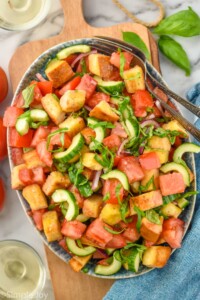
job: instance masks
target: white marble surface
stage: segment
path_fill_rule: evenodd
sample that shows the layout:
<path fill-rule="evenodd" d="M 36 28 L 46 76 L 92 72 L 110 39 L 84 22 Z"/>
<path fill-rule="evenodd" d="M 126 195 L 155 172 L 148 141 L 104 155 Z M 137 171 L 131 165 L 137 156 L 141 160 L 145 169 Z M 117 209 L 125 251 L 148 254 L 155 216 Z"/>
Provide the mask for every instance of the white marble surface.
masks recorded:
<path fill-rule="evenodd" d="M 16 194 L 10 187 L 10 174 L 8 161 L 6 160 L 0 163 L 0 176 L 6 181 L 6 202 L 4 210 L 0 215 L 0 240 L 7 239 L 18 239 L 26 242 L 34 247 L 39 253 L 46 264 L 42 241 L 27 219 L 23 211 Z M 61 6 L 58 0 L 52 0 L 52 6 L 46 20 L 36 28 L 25 32 L 11 32 L 0 29 L 0 66 L 3 67 L 8 75 L 8 65 L 11 57 L 17 47 L 22 44 L 29 41 L 44 38 L 58 34 L 62 28 L 64 20 Z M 177 38 L 186 49 L 192 65 L 192 73 L 190 77 L 186 77 L 182 71 L 176 67 L 160 54 L 162 72 L 165 79 L 171 88 L 176 92 L 183 96 L 189 87 L 200 80 L 200 37 L 194 37 L 192 38 Z M 86 20 L 94 27 L 105 26 L 129 21 L 127 17 L 113 4 L 111 0 L 83 0 L 83 9 Z M 143 19 L 150 20 L 154 19 L 156 15 L 155 7 L 146 0 L 123 0 L 122 2 L 133 12 L 139 17 Z M 166 10 L 166 14 L 168 15 L 191 6 L 195 11 L 200 13 L 200 1 L 192 0 L 162 0 Z M 43 299 L 53 300 L 54 298 L 49 275 L 47 272 L 47 279 Z M 0 115 L 2 115 L 5 107 L 9 105 L 12 99 L 11 84 L 8 97 L 0 107 Z M 67 294 L 65 299 L 56 299 L 59 300 L 68 300 Z M 79 300 L 85 300 L 80 296 Z M 48 295 L 47 299 L 44 295 Z"/>

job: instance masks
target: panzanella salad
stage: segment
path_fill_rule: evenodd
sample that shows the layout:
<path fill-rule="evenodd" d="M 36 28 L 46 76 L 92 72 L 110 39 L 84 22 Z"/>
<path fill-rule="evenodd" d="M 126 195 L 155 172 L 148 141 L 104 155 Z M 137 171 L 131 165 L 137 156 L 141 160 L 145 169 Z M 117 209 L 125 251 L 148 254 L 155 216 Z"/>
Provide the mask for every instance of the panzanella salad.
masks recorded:
<path fill-rule="evenodd" d="M 12 172 L 12 189 L 22 190 L 23 196 L 30 206 L 29 214 L 33 219 L 38 230 L 43 231 L 48 242 L 57 242 L 71 255 L 70 264 L 75 271 L 80 271 L 92 259 L 96 274 L 111 275 L 123 268 L 137 273 L 140 266 L 163 268 L 170 257 L 172 249 L 181 247 L 181 243 L 184 232 L 184 223 L 181 219 L 181 213 L 189 203 L 188 197 L 197 192 L 185 192 L 195 178 L 183 158 L 185 152 L 200 152 L 200 146 L 183 141 L 188 135 L 184 128 L 166 112 L 161 107 L 156 99 L 146 90 L 143 71 L 140 66 L 134 64 L 133 56 L 129 53 L 119 50 L 110 56 L 103 55 L 86 45 L 75 45 L 62 50 L 46 64 L 45 74 L 35 74 L 35 79 L 17 95 L 13 106 L 7 108 L 4 117 L 4 125 L 9 127 L 9 144 L 14 165 Z M 168 102 L 166 95 L 156 87 L 152 87 L 157 95 Z"/>

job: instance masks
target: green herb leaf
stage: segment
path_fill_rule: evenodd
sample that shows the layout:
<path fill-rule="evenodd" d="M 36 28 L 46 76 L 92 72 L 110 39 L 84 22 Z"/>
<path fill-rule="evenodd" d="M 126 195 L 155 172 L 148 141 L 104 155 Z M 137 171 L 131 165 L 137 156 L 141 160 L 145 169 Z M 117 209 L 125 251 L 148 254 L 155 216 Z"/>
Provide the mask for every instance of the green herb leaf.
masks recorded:
<path fill-rule="evenodd" d="M 103 198 L 103 201 L 107 201 L 110 197 L 110 193 L 108 191 Z"/>
<path fill-rule="evenodd" d="M 114 159 L 115 155 L 106 147 L 102 144 L 94 139 L 92 139 L 92 141 L 94 144 L 94 148 L 93 148 L 96 153 L 98 151 L 101 155 L 101 157 L 100 157 L 96 154 L 94 158 L 99 163 L 105 168 L 107 172 L 112 169 L 114 163 Z"/>
<path fill-rule="evenodd" d="M 129 198 L 125 199 L 122 203 L 121 201 L 120 210 L 120 214 L 123 222 L 124 221 L 125 223 L 129 223 L 129 221 L 132 221 L 132 218 L 126 218 L 127 212 L 128 214 L 129 204 L 128 206 L 129 202 Z"/>
<path fill-rule="evenodd" d="M 195 36 L 200 34 L 200 19 L 198 15 L 193 11 L 191 7 L 190 6 L 187 10 L 183 10 L 176 13 L 166 18 L 160 22 L 158 26 L 154 28 L 153 33 L 155 33 L 161 35 L 167 34 L 171 35 L 175 35 L 187 37 Z"/>
<path fill-rule="evenodd" d="M 115 194 L 118 201 L 118 204 L 121 205 L 120 192 L 122 185 L 121 184 L 117 184 L 115 191 Z"/>
<path fill-rule="evenodd" d="M 123 78 L 124 67 L 125 63 L 125 59 L 124 52 L 123 54 L 120 50 L 120 76 Z"/>
<path fill-rule="evenodd" d="M 128 43 L 131 44 L 141 50 L 145 55 L 148 60 L 150 60 L 150 53 L 146 45 L 140 37 L 140 36 L 133 32 L 122 32 L 123 36 L 123 40 Z"/>
<path fill-rule="evenodd" d="M 52 137 L 58 134 L 64 133 L 68 131 L 68 128 L 61 128 L 59 129 L 54 131 L 47 136 L 47 143 L 46 147 L 47 149 L 50 153 L 51 151 L 48 150 L 49 149 L 50 141 Z M 61 136 L 61 145 L 62 143 L 62 134 Z"/>
<path fill-rule="evenodd" d="M 179 43 L 170 37 L 168 36 L 161 36 L 158 41 L 158 45 L 161 52 L 170 60 L 175 64 L 186 72 L 186 76 L 189 76 L 191 72 L 191 68 L 189 60 L 187 55 L 185 51 Z"/>
<path fill-rule="evenodd" d="M 153 131 L 153 135 L 155 135 L 161 137 L 168 137 L 170 141 L 171 144 L 173 145 L 175 141 L 177 135 L 178 136 L 183 135 L 183 133 L 179 131 L 175 130 L 166 130 L 160 127 L 161 128 L 158 128 Z"/>
<path fill-rule="evenodd" d="M 111 229 L 108 227 L 104 226 L 104 228 L 106 231 L 115 235 L 122 233 L 125 229 L 124 227 L 121 231 L 116 231 Z"/>
<path fill-rule="evenodd" d="M 142 192 L 146 192 L 151 185 L 152 183 L 153 185 L 153 190 L 155 190 L 156 189 L 154 181 L 154 176 L 152 176 L 146 184 L 145 186 L 141 185 L 139 187 L 139 191 Z"/>
<path fill-rule="evenodd" d="M 25 103 L 23 107 L 24 108 L 28 108 L 32 102 L 34 98 L 34 90 L 36 85 L 35 84 L 31 84 L 33 85 L 30 85 L 23 90 L 22 93 L 23 98 Z"/>
<path fill-rule="evenodd" d="M 137 214 L 137 220 L 136 227 L 138 231 L 139 233 L 140 231 L 141 225 L 142 217 L 145 217 L 145 213 L 136 206 L 134 206 L 134 209 Z"/>
<path fill-rule="evenodd" d="M 152 209 L 153 210 L 148 210 L 145 212 L 146 216 L 147 219 L 151 222 L 159 225 L 161 224 L 159 214 L 157 213 Z"/>
<path fill-rule="evenodd" d="M 126 246 L 125 245 L 124 249 L 129 249 L 133 247 L 136 247 L 137 249 L 146 250 L 146 247 L 143 245 L 135 243 L 128 242 Z"/>
<path fill-rule="evenodd" d="M 87 68 L 85 59 L 83 59 L 85 58 L 81 59 L 80 63 L 82 68 L 82 73 L 85 73 L 83 74 L 87 73 Z"/>
<path fill-rule="evenodd" d="M 60 162 L 54 159 L 53 161 L 56 168 L 56 169 L 62 173 L 65 173 L 68 169 L 70 165 L 66 163 Z"/>
<path fill-rule="evenodd" d="M 89 123 L 88 126 L 93 129 L 100 127 L 112 129 L 113 128 L 115 128 L 115 125 L 113 123 L 105 121 L 100 121 L 96 119 L 98 122 L 99 123 L 93 124 Z"/>

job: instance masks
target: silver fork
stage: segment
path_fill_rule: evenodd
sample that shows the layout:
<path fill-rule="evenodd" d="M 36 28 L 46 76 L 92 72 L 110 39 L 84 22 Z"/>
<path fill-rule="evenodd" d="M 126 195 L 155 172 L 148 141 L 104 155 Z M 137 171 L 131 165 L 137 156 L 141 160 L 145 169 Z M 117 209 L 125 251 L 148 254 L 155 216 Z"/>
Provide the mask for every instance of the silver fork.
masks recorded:
<path fill-rule="evenodd" d="M 145 74 L 145 78 L 149 77 L 154 84 L 158 87 L 166 94 L 174 99 L 181 104 L 195 115 L 200 118 L 200 109 L 196 106 L 190 103 L 186 100 L 176 94 L 167 87 L 164 82 L 160 83 L 155 77 L 155 74 L 159 74 L 156 70 L 146 59 L 145 55 L 137 48 L 125 42 L 115 39 L 107 37 L 98 36 L 90 40 L 90 45 L 101 52 L 108 55 L 115 51 L 119 48 L 122 50 L 129 52 L 134 56 L 134 60 L 135 64 L 141 66 Z M 170 106 L 158 96 L 154 92 L 146 81 L 146 86 L 149 91 L 155 98 L 159 100 L 161 104 L 174 118 L 178 120 L 181 125 L 192 135 L 200 142 L 200 131 L 191 123 L 187 120 L 177 111 Z M 162 80 L 161 76 L 158 78 Z"/>

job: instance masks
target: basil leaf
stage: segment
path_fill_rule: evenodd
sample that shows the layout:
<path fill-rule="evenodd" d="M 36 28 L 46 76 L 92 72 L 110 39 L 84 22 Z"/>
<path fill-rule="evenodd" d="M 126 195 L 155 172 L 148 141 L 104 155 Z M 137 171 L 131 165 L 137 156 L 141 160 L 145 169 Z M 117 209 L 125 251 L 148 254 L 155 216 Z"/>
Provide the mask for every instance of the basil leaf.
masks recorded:
<path fill-rule="evenodd" d="M 151 210 L 146 211 L 146 218 L 151 222 L 155 224 L 161 225 L 159 224 L 161 224 L 159 216 L 158 212 L 157 214 L 153 209 Z"/>
<path fill-rule="evenodd" d="M 124 41 L 130 44 L 131 44 L 141 50 L 145 55 L 148 60 L 150 60 L 150 53 L 146 45 L 140 37 L 136 33 L 132 32 L 122 32 L 123 38 Z"/>
<path fill-rule="evenodd" d="M 179 43 L 170 37 L 163 35 L 165 36 L 161 36 L 158 41 L 158 45 L 161 52 L 170 60 L 175 64 L 186 72 L 186 76 L 189 76 L 191 72 L 191 68 L 189 60 L 187 55 L 185 51 Z"/>
<path fill-rule="evenodd" d="M 110 193 L 108 191 L 103 198 L 103 201 L 108 201 L 106 200 L 110 199 Z"/>
<path fill-rule="evenodd" d="M 191 7 L 190 6 L 187 10 L 183 10 L 176 13 L 166 18 L 162 21 L 160 22 L 158 26 L 154 28 L 153 33 L 155 33 L 161 35 L 165 34 L 176 35 L 185 37 L 189 37 L 193 36 L 198 35 L 200 34 L 200 19 L 198 15 L 193 11 Z"/>
<path fill-rule="evenodd" d="M 34 98 L 34 90 L 36 85 L 34 84 L 31 85 L 27 87 L 22 91 L 22 95 L 25 103 L 23 107 L 24 108 L 28 108 L 32 102 Z"/>
<path fill-rule="evenodd" d="M 190 191 L 185 193 L 180 197 L 183 198 L 187 198 L 193 196 L 191 195 L 195 195 L 199 194 L 199 191 Z"/>
<path fill-rule="evenodd" d="M 142 217 L 146 216 L 145 215 L 145 213 L 136 206 L 134 206 L 134 209 L 137 214 L 137 220 L 136 227 L 138 231 L 139 232 L 140 232 Z"/>
<path fill-rule="evenodd" d="M 46 146 L 47 150 L 48 150 L 50 143 L 51 138 L 56 135 L 59 134 L 60 134 L 64 133 L 68 131 L 68 128 L 61 128 L 59 129 L 54 131 L 47 136 L 47 145 Z M 62 142 L 62 136 L 60 138 L 61 140 L 61 144 Z"/>
<path fill-rule="evenodd" d="M 115 231 L 111 229 L 108 227 L 104 226 L 104 229 L 108 232 L 116 235 L 121 233 L 126 229 L 124 228 L 120 231 Z"/>
<path fill-rule="evenodd" d="M 142 192 L 146 192 L 151 185 L 152 183 L 153 185 L 153 190 L 157 190 L 156 189 L 154 181 L 154 176 L 152 176 L 146 184 L 145 186 L 141 185 L 139 187 L 139 191 Z"/>
<path fill-rule="evenodd" d="M 138 248 L 136 249 L 146 250 L 146 247 L 143 245 L 135 243 L 128 242 L 126 246 L 125 245 L 124 249 L 128 249 L 134 247 Z"/>
<path fill-rule="evenodd" d="M 123 78 L 124 67 L 125 63 L 125 59 L 124 52 L 123 54 L 120 50 L 120 76 Z"/>
<path fill-rule="evenodd" d="M 132 218 L 127 218 L 126 220 L 126 216 L 128 212 L 129 208 L 129 198 L 128 198 L 122 202 L 120 206 L 120 214 L 123 222 L 124 221 L 126 223 L 128 223 L 132 221 Z"/>

